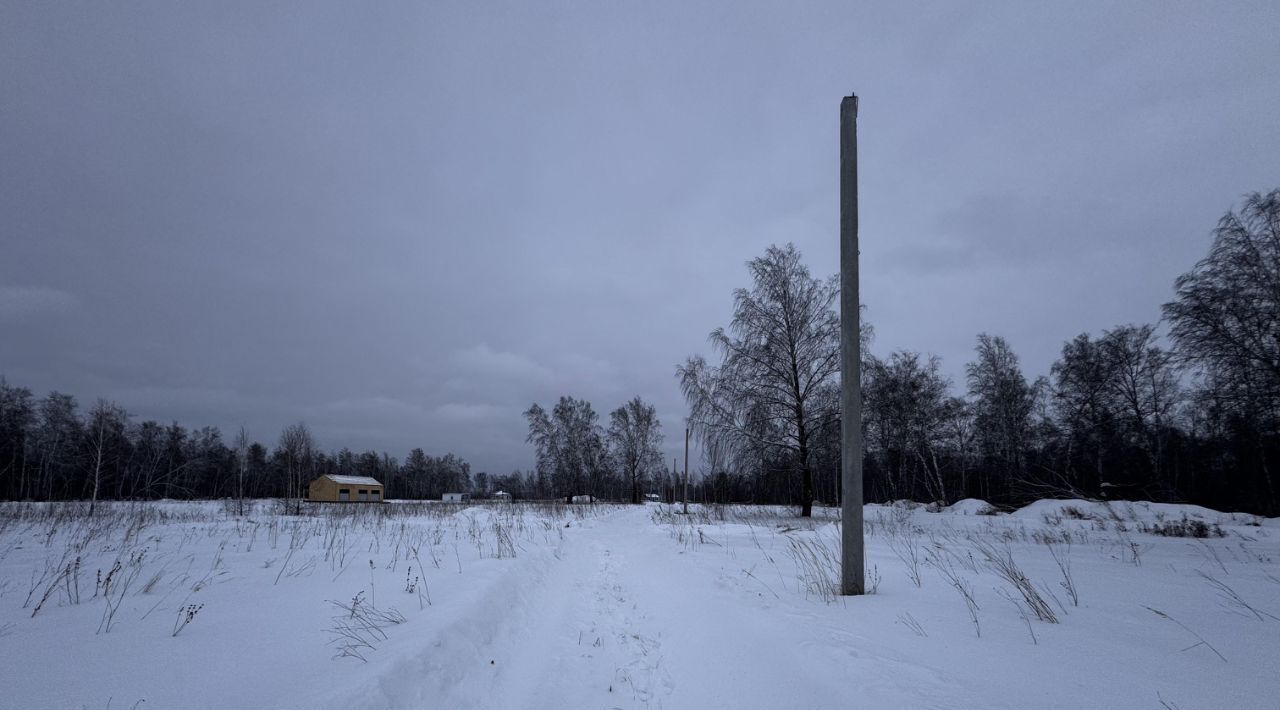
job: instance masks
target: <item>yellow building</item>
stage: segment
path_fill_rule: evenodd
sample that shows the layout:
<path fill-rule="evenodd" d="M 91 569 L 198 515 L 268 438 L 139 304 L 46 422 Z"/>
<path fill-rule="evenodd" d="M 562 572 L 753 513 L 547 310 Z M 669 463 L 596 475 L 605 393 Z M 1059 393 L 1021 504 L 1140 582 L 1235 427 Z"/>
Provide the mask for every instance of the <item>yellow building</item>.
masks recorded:
<path fill-rule="evenodd" d="M 370 477 L 335 475 L 325 475 L 314 480 L 309 484 L 308 500 L 324 502 L 381 502 L 384 498 L 384 486 L 375 479 Z"/>

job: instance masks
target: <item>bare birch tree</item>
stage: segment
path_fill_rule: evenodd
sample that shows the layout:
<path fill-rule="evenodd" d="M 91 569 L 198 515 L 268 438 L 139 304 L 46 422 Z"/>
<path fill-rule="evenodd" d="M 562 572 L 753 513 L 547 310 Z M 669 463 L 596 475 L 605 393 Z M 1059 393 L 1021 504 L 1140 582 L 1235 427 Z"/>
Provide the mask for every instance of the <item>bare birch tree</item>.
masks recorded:
<path fill-rule="evenodd" d="M 664 465 L 660 448 L 663 437 L 655 408 L 637 396 L 611 413 L 610 424 L 606 437 L 609 447 L 609 455 L 631 488 L 631 503 L 636 504 L 642 502 L 641 485 L 645 477 Z"/>
<path fill-rule="evenodd" d="M 1126 436 L 1145 453 L 1154 478 L 1160 479 L 1166 426 L 1179 400 L 1178 374 L 1171 353 L 1156 344 L 1154 325 L 1124 325 L 1105 332 L 1100 342 L 1108 361 L 1111 387 L 1117 399 L 1119 416 Z"/>
<path fill-rule="evenodd" d="M 535 403 L 524 413 L 530 427 L 527 442 L 535 444 L 538 475 L 547 479 L 557 492 L 571 502 L 572 496 L 585 493 L 595 496 L 599 493 L 598 486 L 603 470 L 605 449 L 597 415 L 588 401 L 562 396 L 549 415 L 544 409 Z"/>
<path fill-rule="evenodd" d="M 236 465 L 236 493 L 238 516 L 244 516 L 245 479 L 248 467 L 249 451 L 251 443 L 244 426 L 241 426 L 234 441 L 234 450 Z"/>
<path fill-rule="evenodd" d="M 993 493 L 1008 496 L 1011 482 L 1025 478 L 1026 464 L 1025 454 L 1036 396 L 1036 386 L 1028 383 L 1021 370 L 1017 356 L 1004 338 L 983 333 L 978 336 L 977 359 L 966 366 L 966 376 L 973 408 L 978 447 L 989 467 L 988 475 L 983 478 L 983 497 L 990 499 Z M 1000 488 L 994 491 L 990 488 L 992 471 L 1000 475 Z"/>
<path fill-rule="evenodd" d="M 295 499 L 295 512 L 300 514 L 304 487 L 314 464 L 315 442 L 306 423 L 299 423 L 287 426 L 282 433 L 278 445 L 278 449 L 284 461 L 286 476 L 286 497 Z"/>
<path fill-rule="evenodd" d="M 884 460 L 888 492 L 891 498 L 913 495 L 918 478 L 932 501 L 954 502 L 948 492 L 938 455 L 946 424 L 955 413 L 949 394 L 950 382 L 940 373 L 940 359 L 933 355 L 923 362 L 919 353 L 897 350 L 887 360 L 873 359 L 865 376 L 866 390 L 864 413 L 873 447 Z"/>
<path fill-rule="evenodd" d="M 1209 255 L 1176 280 L 1177 298 L 1164 306 L 1164 314 L 1171 325 L 1170 336 L 1184 362 L 1198 369 L 1201 380 L 1200 400 L 1209 401 L 1238 428 L 1249 430 L 1266 497 L 1274 507 L 1279 499 L 1269 463 L 1280 445 L 1280 188 L 1266 194 L 1254 193 L 1246 197 L 1242 210 L 1229 212 L 1218 223 Z"/>
<path fill-rule="evenodd" d="M 818 279 L 811 276 L 794 244 L 770 247 L 764 256 L 748 262 L 754 286 L 735 291 L 734 315 L 728 329 L 718 328 L 708 338 L 722 358 L 718 366 L 709 365 L 701 356 L 690 357 L 676 372 L 691 411 L 689 420 L 700 440 L 724 445 L 736 455 L 748 452 L 787 453 L 801 477 L 801 516 L 811 516 L 814 492 L 810 446 L 817 431 L 838 421 L 838 410 L 816 404 L 831 400 L 817 395 L 823 386 L 838 377 L 840 365 L 840 319 L 833 306 L 839 293 L 838 278 Z"/>
<path fill-rule="evenodd" d="M 86 464 L 87 474 L 86 485 L 91 488 L 89 515 L 93 514 L 100 494 L 104 476 L 117 470 L 119 462 L 120 449 L 128 443 L 124 432 L 128 416 L 123 409 L 103 399 L 99 399 L 89 414 L 86 430 Z"/>

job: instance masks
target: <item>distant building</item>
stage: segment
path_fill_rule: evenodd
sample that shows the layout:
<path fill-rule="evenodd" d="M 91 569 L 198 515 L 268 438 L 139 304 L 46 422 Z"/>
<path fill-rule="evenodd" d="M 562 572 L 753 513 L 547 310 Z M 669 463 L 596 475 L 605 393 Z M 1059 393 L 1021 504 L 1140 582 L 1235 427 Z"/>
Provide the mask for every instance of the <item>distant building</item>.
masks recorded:
<path fill-rule="evenodd" d="M 442 502 L 462 502 L 469 501 L 471 497 L 469 493 L 444 493 L 442 497 Z"/>
<path fill-rule="evenodd" d="M 358 476 L 326 475 L 313 480 L 309 485 L 308 499 L 312 501 L 327 502 L 381 502 L 384 498 L 384 486 L 374 478 Z"/>

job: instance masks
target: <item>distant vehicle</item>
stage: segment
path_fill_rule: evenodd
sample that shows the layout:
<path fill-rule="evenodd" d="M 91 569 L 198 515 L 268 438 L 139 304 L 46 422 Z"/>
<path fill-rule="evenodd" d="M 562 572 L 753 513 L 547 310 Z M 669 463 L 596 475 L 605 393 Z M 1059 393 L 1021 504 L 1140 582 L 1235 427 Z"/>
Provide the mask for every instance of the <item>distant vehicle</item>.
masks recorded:
<path fill-rule="evenodd" d="M 591 503 L 595 502 L 595 498 L 590 495 L 575 495 L 571 497 L 571 502 L 575 504 L 587 503 Z"/>
<path fill-rule="evenodd" d="M 648 493 L 644 495 L 644 500 L 647 502 L 660 502 L 661 498 L 658 494 L 654 493 Z"/>
<path fill-rule="evenodd" d="M 503 501 L 508 501 L 512 500 L 512 494 L 504 491 L 499 490 L 492 494 L 492 498 L 496 500 Z"/>
<path fill-rule="evenodd" d="M 462 502 L 469 501 L 471 498 L 470 494 L 466 493 L 444 493 L 442 497 L 442 502 Z"/>

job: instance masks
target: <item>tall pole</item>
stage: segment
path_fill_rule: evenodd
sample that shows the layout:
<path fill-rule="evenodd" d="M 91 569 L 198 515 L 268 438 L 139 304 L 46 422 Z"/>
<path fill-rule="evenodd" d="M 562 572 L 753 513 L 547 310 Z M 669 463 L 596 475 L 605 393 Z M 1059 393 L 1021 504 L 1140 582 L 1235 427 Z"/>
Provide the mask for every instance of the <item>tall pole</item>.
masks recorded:
<path fill-rule="evenodd" d="M 856 126 L 858 99 L 855 94 L 842 98 L 840 112 L 840 212 L 842 389 L 841 402 L 842 524 L 842 564 L 841 595 L 861 595 L 865 592 L 863 521 L 863 493 L 860 368 L 860 322 L 857 177 L 857 139 Z"/>
<path fill-rule="evenodd" d="M 688 425 L 686 425 L 684 459 L 684 475 L 683 504 L 683 510 L 684 514 L 688 515 L 688 482 L 689 478 L 688 465 L 688 456 L 690 429 Z"/>

